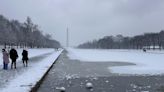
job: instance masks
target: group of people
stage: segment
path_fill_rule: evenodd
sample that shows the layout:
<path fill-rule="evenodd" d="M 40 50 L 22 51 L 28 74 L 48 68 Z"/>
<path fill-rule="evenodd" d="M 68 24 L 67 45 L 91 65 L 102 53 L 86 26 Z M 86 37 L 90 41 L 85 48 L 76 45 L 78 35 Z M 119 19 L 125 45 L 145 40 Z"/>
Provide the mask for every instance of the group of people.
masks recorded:
<path fill-rule="evenodd" d="M 11 69 L 13 69 L 13 65 L 16 70 L 16 62 L 19 56 L 18 55 L 17 51 L 13 48 L 11 50 L 7 52 L 6 49 L 2 49 L 3 59 L 3 69 L 6 70 L 8 69 L 8 65 L 10 62 L 9 57 L 11 60 Z M 26 66 L 27 68 L 28 64 L 28 51 L 24 49 L 22 53 L 22 59 L 24 67 Z"/>

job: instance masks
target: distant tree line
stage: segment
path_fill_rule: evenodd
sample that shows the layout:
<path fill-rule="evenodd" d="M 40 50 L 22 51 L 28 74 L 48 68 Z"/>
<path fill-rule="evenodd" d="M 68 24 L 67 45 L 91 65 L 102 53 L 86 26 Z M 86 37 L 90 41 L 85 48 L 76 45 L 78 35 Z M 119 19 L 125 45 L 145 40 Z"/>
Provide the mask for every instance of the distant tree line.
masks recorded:
<path fill-rule="evenodd" d="M 9 46 L 13 46 L 28 47 L 32 47 L 30 48 L 36 47 L 40 48 L 41 47 L 46 47 L 50 48 L 51 47 L 56 48 L 60 47 L 60 43 L 57 41 L 52 39 L 51 37 L 52 36 L 48 34 L 44 35 L 40 29 L 39 30 L 38 25 L 34 24 L 31 19 L 30 17 L 27 17 L 26 21 L 23 23 L 21 23 L 17 20 L 10 20 L 6 18 L 2 15 L 0 15 L 0 45 L 4 45 L 4 47 Z"/>
<path fill-rule="evenodd" d="M 156 49 L 158 47 L 160 49 L 164 48 L 164 30 L 162 30 L 158 33 L 146 33 L 142 35 L 138 35 L 133 37 L 125 37 L 121 35 L 113 36 L 106 36 L 98 40 L 96 40 L 84 43 L 79 45 L 78 48 L 92 48 L 109 49 L 144 49 L 142 48 L 151 49 Z"/>

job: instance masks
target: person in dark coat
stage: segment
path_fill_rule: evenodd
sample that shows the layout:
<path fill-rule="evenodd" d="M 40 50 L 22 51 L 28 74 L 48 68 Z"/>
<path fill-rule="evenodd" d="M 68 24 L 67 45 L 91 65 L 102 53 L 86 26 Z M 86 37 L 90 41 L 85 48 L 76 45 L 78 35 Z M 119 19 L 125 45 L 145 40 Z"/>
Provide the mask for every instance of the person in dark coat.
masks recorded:
<path fill-rule="evenodd" d="M 11 70 L 13 67 L 13 63 L 14 65 L 15 70 L 16 68 L 16 60 L 18 57 L 17 51 L 13 48 L 10 50 L 10 58 L 12 62 L 11 65 Z"/>
<path fill-rule="evenodd" d="M 23 50 L 22 55 L 22 59 L 24 67 L 26 66 L 27 68 L 28 64 L 28 51 L 27 50 Z"/>
<path fill-rule="evenodd" d="M 9 59 L 9 55 L 5 49 L 2 49 L 3 59 L 3 65 L 4 63 L 3 69 L 7 70 L 8 68 Z"/>
<path fill-rule="evenodd" d="M 143 52 L 146 52 L 146 49 L 144 47 Z"/>

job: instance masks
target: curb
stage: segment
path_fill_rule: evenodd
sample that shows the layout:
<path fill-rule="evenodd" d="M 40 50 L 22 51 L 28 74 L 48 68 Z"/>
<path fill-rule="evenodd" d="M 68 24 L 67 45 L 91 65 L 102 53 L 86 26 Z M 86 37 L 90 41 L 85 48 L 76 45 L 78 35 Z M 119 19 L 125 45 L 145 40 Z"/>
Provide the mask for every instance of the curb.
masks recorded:
<path fill-rule="evenodd" d="M 43 82 L 49 72 L 52 68 L 53 66 L 59 58 L 62 53 L 61 51 L 61 53 L 53 63 L 49 68 L 44 74 L 41 78 L 35 85 L 34 88 L 33 86 L 29 92 L 37 92 L 38 89 Z"/>

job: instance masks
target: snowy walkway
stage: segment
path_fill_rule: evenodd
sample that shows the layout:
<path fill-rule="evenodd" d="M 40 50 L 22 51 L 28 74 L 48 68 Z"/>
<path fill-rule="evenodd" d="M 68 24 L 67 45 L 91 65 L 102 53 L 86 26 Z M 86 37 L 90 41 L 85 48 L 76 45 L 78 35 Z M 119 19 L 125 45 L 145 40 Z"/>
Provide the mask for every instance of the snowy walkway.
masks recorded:
<path fill-rule="evenodd" d="M 6 70 L 1 69 L 0 72 L 0 88 L 1 92 L 28 92 L 35 84 L 44 74 L 47 70 L 53 63 L 57 58 L 60 55 L 61 51 L 56 52 L 56 51 L 52 50 L 54 51 L 47 51 L 47 54 L 46 51 L 42 54 L 41 54 L 42 52 L 41 51 L 39 56 L 35 55 L 35 56 L 30 58 L 29 62 L 29 66 L 28 67 L 24 67 L 22 62 L 20 61 L 22 60 L 18 60 L 17 65 L 17 69 L 13 69 L 11 70 L 9 65 L 9 70 L 6 71 Z M 0 66 L 1 68 L 2 66 L 2 65 Z"/>
<path fill-rule="evenodd" d="M 17 65 L 17 69 L 10 69 L 10 65 L 9 64 L 9 69 L 7 71 L 2 69 L 0 71 L 0 81 L 1 79 L 0 84 L 0 88 L 2 88 L 6 86 L 6 85 L 9 81 L 10 80 L 11 80 L 22 74 L 23 72 L 27 72 L 25 71 L 33 66 L 31 65 L 33 65 L 41 60 L 51 54 L 53 53 L 49 53 L 47 54 L 46 54 L 34 57 L 29 60 L 29 66 L 28 67 L 24 67 L 22 62 L 18 61 Z M 2 66 L 3 65 L 0 66 L 1 68 Z"/>

